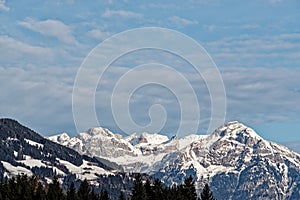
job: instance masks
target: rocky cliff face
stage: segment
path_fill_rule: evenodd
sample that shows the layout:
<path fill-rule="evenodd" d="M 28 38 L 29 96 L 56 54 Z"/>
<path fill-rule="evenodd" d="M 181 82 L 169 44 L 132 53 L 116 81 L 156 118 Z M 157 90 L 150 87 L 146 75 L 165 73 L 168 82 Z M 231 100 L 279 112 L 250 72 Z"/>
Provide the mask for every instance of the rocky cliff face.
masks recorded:
<path fill-rule="evenodd" d="M 202 188 L 205 182 L 210 182 L 214 194 L 217 199 L 300 199 L 300 156 L 296 153 L 291 151 L 287 148 L 278 144 L 264 140 L 251 129 L 238 122 L 231 122 L 216 130 L 213 134 L 202 138 L 193 142 L 186 148 L 182 151 L 175 152 L 167 156 L 161 161 L 149 168 L 148 173 L 160 178 L 165 182 L 169 184 L 181 182 L 183 178 L 189 175 L 194 175 L 198 188 Z"/>
<path fill-rule="evenodd" d="M 296 153 L 283 146 L 263 139 L 250 128 L 238 122 L 230 122 L 219 128 L 215 132 L 210 135 L 192 135 L 181 138 L 174 137 L 169 139 L 165 136 L 157 134 L 149 134 L 145 133 L 140 136 L 135 134 L 126 138 L 122 138 L 106 130 L 101 128 L 96 131 L 92 129 L 66 141 L 62 144 L 77 149 L 71 145 L 73 140 L 78 140 L 81 153 L 100 157 L 116 163 L 123 166 L 125 171 L 132 171 L 145 172 L 155 177 L 159 178 L 165 183 L 169 185 L 178 183 L 182 183 L 183 179 L 192 174 L 200 193 L 204 183 L 209 182 L 216 198 L 219 199 L 300 199 L 300 156 Z M 61 143 L 56 136 L 49 139 Z"/>

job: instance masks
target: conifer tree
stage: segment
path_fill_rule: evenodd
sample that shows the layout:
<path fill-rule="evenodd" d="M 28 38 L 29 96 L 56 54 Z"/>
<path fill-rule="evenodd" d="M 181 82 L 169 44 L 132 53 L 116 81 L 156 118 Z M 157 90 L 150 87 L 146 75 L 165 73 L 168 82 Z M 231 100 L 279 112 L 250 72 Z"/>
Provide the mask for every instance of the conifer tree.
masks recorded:
<path fill-rule="evenodd" d="M 200 195 L 201 199 L 202 200 L 215 200 L 215 198 L 214 198 L 212 193 L 208 184 L 206 183 Z"/>
<path fill-rule="evenodd" d="M 77 200 L 78 199 L 77 196 L 75 187 L 74 182 L 72 182 L 70 187 L 68 191 L 67 192 L 67 198 L 65 199 L 70 200 Z"/>
<path fill-rule="evenodd" d="M 90 196 L 91 192 L 91 191 L 88 181 L 85 179 L 81 184 L 78 190 L 77 194 L 79 199 L 82 200 L 88 200 Z"/>
<path fill-rule="evenodd" d="M 155 200 L 154 196 L 154 192 L 153 189 L 151 185 L 151 183 L 149 179 L 147 179 L 145 184 L 144 186 L 146 193 L 147 199 L 150 200 Z"/>
<path fill-rule="evenodd" d="M 173 192 L 173 198 L 177 200 L 186 200 L 184 190 L 183 185 L 177 185 L 179 186 L 174 186 L 173 189 L 172 194 Z"/>
<path fill-rule="evenodd" d="M 126 200 L 126 198 L 123 192 L 121 191 L 119 198 L 119 200 Z"/>
<path fill-rule="evenodd" d="M 101 200 L 101 197 L 96 193 L 95 192 L 93 188 L 92 190 L 89 197 L 90 200 Z"/>
<path fill-rule="evenodd" d="M 108 194 L 106 190 L 102 191 L 100 196 L 100 200 L 109 200 L 109 198 Z"/>
<path fill-rule="evenodd" d="M 155 179 L 154 182 L 152 189 L 153 190 L 152 195 L 153 199 L 155 200 L 159 200 L 163 197 L 161 196 L 167 196 L 166 192 L 164 195 L 163 187 L 160 180 L 159 179 Z"/>
<path fill-rule="evenodd" d="M 132 200 L 147 200 L 147 197 L 145 188 L 142 182 L 142 179 L 140 174 L 139 174 L 135 177 L 134 186 Z"/>
<path fill-rule="evenodd" d="M 58 177 L 55 177 L 52 182 L 49 186 L 47 193 L 47 200 L 64 200 L 64 194 L 59 182 L 57 178 Z"/>
<path fill-rule="evenodd" d="M 197 200 L 197 195 L 195 187 L 192 176 L 190 176 L 184 180 L 183 188 L 184 198 L 188 200 Z"/>
<path fill-rule="evenodd" d="M 38 185 L 34 195 L 33 200 L 46 200 L 46 194 L 45 189 L 40 181 L 39 183 L 38 181 Z"/>

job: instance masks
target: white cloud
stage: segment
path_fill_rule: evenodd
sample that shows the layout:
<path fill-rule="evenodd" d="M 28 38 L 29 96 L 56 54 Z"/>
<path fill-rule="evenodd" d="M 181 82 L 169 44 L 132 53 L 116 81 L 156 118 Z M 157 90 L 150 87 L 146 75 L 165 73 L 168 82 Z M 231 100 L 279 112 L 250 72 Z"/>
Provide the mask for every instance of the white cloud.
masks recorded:
<path fill-rule="evenodd" d="M 280 3 L 284 0 L 268 0 L 268 2 L 273 4 L 278 3 Z"/>
<path fill-rule="evenodd" d="M 243 35 L 234 37 L 229 37 L 219 40 L 207 43 L 205 47 L 211 54 L 214 59 L 215 59 L 216 63 L 223 67 L 228 66 L 255 67 L 293 67 L 300 66 L 299 54 L 300 52 L 300 45 L 299 41 L 300 35 L 296 33 L 289 34 L 284 34 L 271 36 L 257 37 L 247 35 Z"/>
<path fill-rule="evenodd" d="M 213 31 L 221 30 L 222 28 L 222 30 L 229 29 L 231 28 L 228 26 L 222 26 L 216 25 L 210 24 L 212 25 L 206 25 L 204 26 L 207 30 L 212 32 Z"/>
<path fill-rule="evenodd" d="M 10 9 L 9 7 L 5 5 L 6 1 L 4 0 L 0 0 L 0 10 L 7 11 L 11 10 Z"/>
<path fill-rule="evenodd" d="M 43 35 L 54 37 L 58 39 L 58 40 L 68 44 L 77 44 L 77 42 L 74 36 L 73 37 L 72 29 L 67 25 L 60 21 L 56 20 L 48 19 L 43 21 L 39 21 L 31 18 L 27 18 L 26 20 L 18 23 L 20 25 L 29 29 L 40 33 Z"/>
<path fill-rule="evenodd" d="M 239 28 L 244 29 L 256 29 L 260 27 L 258 24 L 244 24 Z"/>
<path fill-rule="evenodd" d="M 179 7 L 178 6 L 177 4 L 169 4 L 162 2 L 160 3 L 154 3 L 144 4 L 140 6 L 143 9 L 150 9 L 148 8 L 160 9 L 173 10 Z"/>
<path fill-rule="evenodd" d="M 256 125 L 268 122 L 282 122 L 294 119 L 300 111 L 300 106 L 298 102 L 300 94 L 294 87 L 299 87 L 299 82 L 298 75 L 300 71 L 299 69 L 274 68 L 270 69 L 266 68 L 229 68 L 221 70 L 226 89 L 228 106 L 228 118 L 241 120 Z"/>
<path fill-rule="evenodd" d="M 143 19 L 143 14 L 142 14 L 135 12 L 124 10 L 113 10 L 107 9 L 102 15 L 102 17 L 109 18 L 114 17 L 118 17 L 130 19 Z"/>
<path fill-rule="evenodd" d="M 0 67 L 7 66 L 19 66 L 23 67 L 30 66 L 39 66 L 41 67 L 57 65 L 64 66 L 79 65 L 83 58 L 86 52 L 82 55 L 81 54 L 83 50 L 79 48 L 75 48 L 65 49 L 60 46 L 55 47 L 51 47 L 39 45 L 28 43 L 24 41 L 19 40 L 6 35 L 0 35 Z"/>
<path fill-rule="evenodd" d="M 300 69 L 295 69 L 273 68 L 274 69 L 260 68 L 228 68 L 222 70 L 222 75 L 225 85 L 227 96 L 227 121 L 235 120 L 239 120 L 254 126 L 272 122 L 283 122 L 291 120 L 298 116 L 300 109 L 299 98 L 300 100 L 300 88 L 298 74 L 300 74 Z M 168 93 L 168 88 L 159 87 L 154 84 L 150 84 L 145 87 L 141 87 L 130 99 L 133 108 L 130 112 L 133 118 L 142 124 L 149 124 L 148 113 L 149 106 L 156 104 L 160 104 L 164 106 L 168 114 L 166 130 L 175 130 L 181 119 L 177 117 L 180 116 L 178 101 L 175 96 Z M 126 68 L 111 67 L 101 79 L 101 87 L 97 87 L 96 102 L 100 121 L 104 126 L 117 127 L 111 114 L 111 97 L 113 89 L 122 75 L 126 74 Z M 205 84 L 197 74 L 184 71 L 178 71 L 190 81 L 196 93 L 200 95 L 198 98 L 201 109 L 201 120 L 206 119 L 210 116 L 210 96 Z M 171 85 L 175 83 L 178 91 L 175 95 L 185 95 L 186 91 L 183 84 L 178 84 L 178 79 L 173 76 L 164 76 L 165 73 L 161 72 L 161 75 L 156 76 L 158 80 L 166 79 Z M 187 115 L 192 115 L 195 111 L 195 104 L 188 101 L 180 103 L 186 103 L 190 105 L 190 110 L 185 110 Z M 137 84 L 137 80 L 133 78 L 124 83 L 130 88 L 134 88 Z M 133 75 L 140 80 L 146 80 L 145 76 L 137 75 Z M 153 74 L 153 69 L 144 74 Z M 115 96 L 127 96 L 121 93 Z M 81 102 L 89 102 L 86 99 Z"/>
<path fill-rule="evenodd" d="M 7 68 L 0 67 L 0 76 L 1 94 L 0 99 L 1 103 L 0 108 L 1 117 L 5 116 L 17 119 L 31 127 L 32 127 L 37 131 L 44 135 L 58 133 L 55 131 L 60 131 L 64 126 L 67 132 L 74 133 L 71 108 L 71 98 L 73 82 L 73 78 L 75 77 L 76 70 L 71 68 L 51 67 L 47 68 L 35 67 L 30 67 L 26 69 L 13 67 Z"/>
<path fill-rule="evenodd" d="M 110 32 L 105 32 L 99 29 L 94 29 L 92 30 L 87 33 L 88 35 L 89 36 L 100 40 L 104 40 L 108 38 L 111 34 Z"/>
<path fill-rule="evenodd" d="M 55 54 L 52 50 L 46 47 L 36 46 L 31 45 L 15 39 L 8 36 L 0 36 L 0 47 L 1 45 L 0 51 L 1 59 L 2 61 L 0 63 L 3 62 L 6 64 L 11 64 L 17 61 L 23 60 L 27 60 L 28 61 L 32 59 L 34 59 L 34 61 L 42 61 L 43 59 L 43 62 L 48 61 L 53 59 Z"/>
<path fill-rule="evenodd" d="M 182 28 L 186 26 L 191 25 L 198 24 L 198 22 L 194 20 L 191 20 L 177 16 L 171 16 L 173 17 L 169 17 L 169 21 L 170 21 L 172 25 L 174 25 L 179 28 Z"/>
<path fill-rule="evenodd" d="M 107 3 L 110 4 L 120 3 L 121 0 L 107 0 Z M 122 0 L 122 2 L 128 3 L 128 0 Z"/>

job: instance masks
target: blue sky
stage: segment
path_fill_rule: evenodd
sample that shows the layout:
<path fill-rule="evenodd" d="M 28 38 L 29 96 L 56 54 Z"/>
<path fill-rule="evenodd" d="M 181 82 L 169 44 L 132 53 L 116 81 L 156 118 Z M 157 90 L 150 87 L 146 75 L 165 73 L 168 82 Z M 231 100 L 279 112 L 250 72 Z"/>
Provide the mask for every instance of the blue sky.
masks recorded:
<path fill-rule="evenodd" d="M 77 71 L 85 58 L 94 47 L 114 34 L 134 28 L 151 27 L 160 27 L 176 30 L 192 38 L 202 45 L 211 56 L 221 73 L 226 91 L 227 103 L 226 121 L 237 120 L 249 125 L 265 138 L 295 147 L 300 143 L 300 27 L 300 2 L 296 0 L 258 0 L 248 1 L 226 0 L 146 1 L 115 0 L 101 1 L 31 1 L 8 1 L 0 0 L 0 85 L 1 89 L 0 104 L 0 116 L 14 118 L 45 135 L 51 135 L 61 132 L 67 132 L 76 135 L 72 112 L 72 91 Z M 95 107 L 101 126 L 107 127 L 116 132 L 123 132 L 114 122 L 108 97 L 114 85 L 123 72 L 124 68 L 129 68 L 138 63 L 149 62 L 154 59 L 174 68 L 192 82 L 201 108 L 201 117 L 198 133 L 203 133 L 207 129 L 210 112 L 209 93 L 202 78 L 195 78 L 187 66 L 175 57 L 162 53 L 142 51 L 136 52 L 131 56 L 120 58 L 105 76 L 104 85 L 97 88 Z M 132 117 L 138 124 L 144 125 L 149 123 L 148 109 L 153 104 L 161 102 L 168 115 L 165 126 L 161 132 L 171 134 L 177 129 L 180 116 L 179 104 L 173 94 L 165 88 L 153 85 L 148 85 L 136 91 L 132 98 L 130 106 Z"/>

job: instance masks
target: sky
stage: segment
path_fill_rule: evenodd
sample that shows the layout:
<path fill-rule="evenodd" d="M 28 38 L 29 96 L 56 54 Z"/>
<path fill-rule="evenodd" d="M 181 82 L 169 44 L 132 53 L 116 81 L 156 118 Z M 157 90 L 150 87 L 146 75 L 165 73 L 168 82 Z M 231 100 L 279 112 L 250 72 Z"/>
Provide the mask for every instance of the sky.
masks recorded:
<path fill-rule="evenodd" d="M 0 0 L 0 117 L 14 118 L 45 136 L 66 132 L 72 136 L 93 126 L 102 126 L 123 134 L 145 131 L 152 132 L 159 132 L 169 135 L 174 134 L 183 124 L 179 134 L 187 134 L 191 133 L 206 134 L 214 111 L 219 111 L 220 120 L 214 124 L 216 128 L 222 122 L 237 120 L 251 127 L 266 139 L 284 144 L 300 153 L 300 0 L 258 0 L 246 1 L 228 0 L 144 1 L 116 0 L 91 1 L 59 0 L 44 1 L 22 0 L 18 1 Z M 139 49 L 120 56 L 112 62 L 101 78 L 98 73 L 104 66 L 97 68 L 81 77 L 85 85 L 85 92 L 78 100 L 80 128 L 76 127 L 72 107 L 72 98 L 76 81 L 80 70 L 89 60 L 89 56 L 102 44 L 111 45 L 110 41 L 119 41 L 115 34 L 125 33 L 138 27 L 146 32 L 130 38 L 125 45 L 131 46 L 140 40 L 157 42 L 183 49 L 185 44 L 192 40 L 203 47 L 205 56 L 211 58 L 219 74 L 212 73 L 208 71 L 198 74 L 190 63 L 178 56 L 166 51 L 155 49 Z M 147 27 L 155 27 L 185 35 L 186 43 L 177 40 L 173 42 L 168 36 L 157 38 L 147 35 Z M 113 48 L 104 50 L 105 55 L 98 54 L 97 63 L 107 59 L 109 50 L 120 51 L 127 48 L 115 42 Z M 89 120 L 91 115 L 85 110 L 92 102 L 98 124 Z M 224 86 L 226 101 L 212 95 L 212 90 L 221 90 Z M 223 85 L 215 84 L 221 76 Z M 124 120 L 128 115 L 126 108 L 130 114 L 131 121 Z M 226 112 L 220 107 L 226 103 Z M 125 91 L 136 87 L 130 94 Z M 211 109 L 215 102 L 219 107 L 215 105 L 216 110 Z M 150 77 L 155 79 L 152 83 Z"/>

